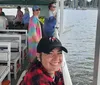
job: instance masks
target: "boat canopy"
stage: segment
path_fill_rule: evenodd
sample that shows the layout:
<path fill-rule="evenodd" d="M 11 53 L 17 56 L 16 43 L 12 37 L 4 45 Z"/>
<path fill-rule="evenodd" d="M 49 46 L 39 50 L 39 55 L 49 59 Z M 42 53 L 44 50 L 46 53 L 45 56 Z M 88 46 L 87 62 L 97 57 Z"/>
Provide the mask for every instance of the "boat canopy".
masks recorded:
<path fill-rule="evenodd" d="M 51 2 L 53 1 L 54 2 L 57 0 L 0 0 L 0 4 L 7 5 L 7 4 L 10 5 L 47 5 Z"/>

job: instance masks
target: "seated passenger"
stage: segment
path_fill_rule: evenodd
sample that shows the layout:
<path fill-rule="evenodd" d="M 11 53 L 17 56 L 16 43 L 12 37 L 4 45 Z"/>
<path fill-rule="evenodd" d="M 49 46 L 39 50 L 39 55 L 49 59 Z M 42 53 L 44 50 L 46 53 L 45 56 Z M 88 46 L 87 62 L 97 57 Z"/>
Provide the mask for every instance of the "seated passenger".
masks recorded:
<path fill-rule="evenodd" d="M 1 6 L 0 8 L 0 16 L 5 16 L 5 13 L 3 12 Z"/>
<path fill-rule="evenodd" d="M 61 42 L 56 38 L 54 37 L 44 37 L 46 38 L 42 38 L 38 44 L 37 49 L 37 57 L 33 62 L 26 73 L 23 80 L 21 81 L 20 85 L 64 85 L 63 75 L 62 74 L 61 69 L 61 65 L 63 60 L 62 51 L 65 51 L 66 53 L 68 52 L 66 48 L 62 46 Z"/>

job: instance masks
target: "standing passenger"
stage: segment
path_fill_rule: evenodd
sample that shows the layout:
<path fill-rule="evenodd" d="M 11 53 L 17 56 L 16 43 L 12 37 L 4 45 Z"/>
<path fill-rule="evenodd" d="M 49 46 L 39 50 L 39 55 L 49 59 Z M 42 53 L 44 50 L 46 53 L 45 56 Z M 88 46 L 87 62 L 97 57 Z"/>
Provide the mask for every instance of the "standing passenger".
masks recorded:
<path fill-rule="evenodd" d="M 56 17 L 56 6 L 55 2 L 51 2 L 51 4 L 50 2 L 48 7 L 49 9 L 49 17 L 53 16 Z"/>
<path fill-rule="evenodd" d="M 15 20 L 15 24 L 18 25 L 22 24 L 22 22 L 23 12 L 21 11 L 21 7 L 19 5 L 17 8 L 17 12 Z"/>
<path fill-rule="evenodd" d="M 40 23 L 38 17 L 40 13 L 40 7 L 38 6 L 33 6 L 32 11 L 33 9 L 33 15 L 30 19 L 29 21 L 28 34 L 28 48 L 29 52 L 28 50 L 29 54 L 29 60 L 31 63 L 36 56 L 37 50 L 37 48 L 36 50 L 37 46 L 38 43 L 42 37 L 41 28 Z"/>
<path fill-rule="evenodd" d="M 28 26 L 30 17 L 28 8 L 26 6 L 25 11 L 25 12 L 23 16 L 23 20 L 24 28 L 27 29 L 28 29 Z"/>
<path fill-rule="evenodd" d="M 56 19 L 56 14 L 55 10 L 56 12 L 56 7 L 54 2 L 51 2 L 48 7 L 49 9 L 49 14 L 48 18 L 45 19 L 44 30 L 45 37 L 46 36 L 50 36 L 48 37 L 53 36 L 54 36 L 55 31 Z"/>

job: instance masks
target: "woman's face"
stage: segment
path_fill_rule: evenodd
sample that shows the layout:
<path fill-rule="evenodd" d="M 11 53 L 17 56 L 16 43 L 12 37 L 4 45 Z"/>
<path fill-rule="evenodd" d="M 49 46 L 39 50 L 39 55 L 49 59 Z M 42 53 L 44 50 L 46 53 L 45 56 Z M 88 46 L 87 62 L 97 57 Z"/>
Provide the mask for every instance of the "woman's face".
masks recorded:
<path fill-rule="evenodd" d="M 56 5 L 54 4 L 52 4 L 50 8 L 51 11 L 55 11 L 56 9 Z"/>
<path fill-rule="evenodd" d="M 36 9 L 38 10 L 33 11 L 33 15 L 38 16 L 39 16 L 40 12 L 40 9 Z"/>
<path fill-rule="evenodd" d="M 41 62 L 44 67 L 48 72 L 49 73 L 54 73 L 54 72 L 59 70 L 61 67 L 62 61 L 63 59 L 62 54 L 62 50 L 61 52 L 60 48 L 56 48 L 54 49 L 48 54 L 42 53 L 41 60 Z"/>

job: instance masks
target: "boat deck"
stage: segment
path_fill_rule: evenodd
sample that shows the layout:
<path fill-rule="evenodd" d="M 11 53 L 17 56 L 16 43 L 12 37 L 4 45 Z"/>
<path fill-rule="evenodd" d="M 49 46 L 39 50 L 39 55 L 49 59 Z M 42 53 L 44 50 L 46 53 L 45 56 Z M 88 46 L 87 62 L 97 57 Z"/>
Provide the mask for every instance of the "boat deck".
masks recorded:
<path fill-rule="evenodd" d="M 26 56 L 24 63 L 23 65 L 22 63 L 22 67 L 21 71 L 19 71 L 17 75 L 18 75 L 16 80 L 14 79 L 14 75 L 11 75 L 11 85 L 17 85 L 18 80 L 20 77 L 22 73 L 26 68 L 27 70 L 27 68 L 29 64 L 27 57 Z"/>

